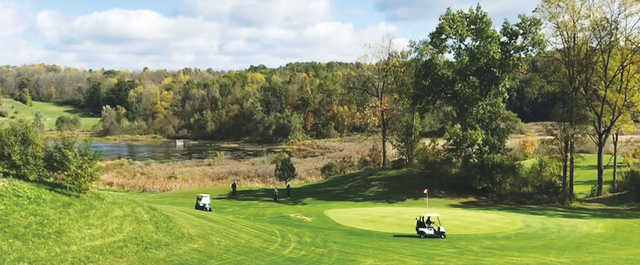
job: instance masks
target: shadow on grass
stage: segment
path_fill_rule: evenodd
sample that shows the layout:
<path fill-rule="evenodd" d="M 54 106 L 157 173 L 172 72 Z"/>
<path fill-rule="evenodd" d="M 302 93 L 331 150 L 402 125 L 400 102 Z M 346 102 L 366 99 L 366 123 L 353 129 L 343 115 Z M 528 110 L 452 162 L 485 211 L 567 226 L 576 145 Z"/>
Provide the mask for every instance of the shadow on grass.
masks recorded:
<path fill-rule="evenodd" d="M 420 238 L 420 237 L 414 234 L 410 235 L 404 234 L 396 234 L 392 236 L 395 238 Z"/>
<path fill-rule="evenodd" d="M 445 197 L 452 194 L 441 192 L 445 189 L 436 189 L 437 186 L 434 179 L 426 177 L 425 173 L 413 170 L 388 170 L 384 171 L 369 170 L 352 173 L 342 176 L 332 177 L 322 182 L 311 184 L 296 188 L 291 189 L 292 198 L 287 198 L 281 195 L 286 194 L 286 189 L 279 189 L 281 197 L 280 203 L 289 204 L 304 204 L 302 200 L 311 199 L 328 201 L 377 202 L 395 203 L 411 199 L 424 198 L 423 190 L 426 186 L 434 190 L 442 191 L 438 193 L 431 193 L 430 197 Z M 245 201 L 273 201 L 273 189 L 256 189 L 254 190 L 239 190 L 237 195 L 233 196 L 229 195 L 220 199 L 227 199 Z"/>
<path fill-rule="evenodd" d="M 73 102 L 51 102 L 55 105 L 61 107 L 73 107 L 70 109 L 66 109 L 64 112 L 69 114 L 76 115 L 82 118 L 90 118 L 101 117 L 82 108 L 77 106 L 77 104 L 73 104 Z"/>
<path fill-rule="evenodd" d="M 539 206 L 500 204 L 490 201 L 468 201 L 457 204 L 449 205 L 454 208 L 480 210 L 486 210 L 508 212 L 512 213 L 561 218 L 584 219 L 604 218 L 625 219 L 635 219 L 640 218 L 640 208 L 636 207 L 631 209 L 627 208 L 577 207 Z"/>
<path fill-rule="evenodd" d="M 33 181 L 33 183 L 35 183 L 44 189 L 53 192 L 66 196 L 71 197 L 80 197 L 78 193 L 68 190 L 67 187 L 59 183 L 51 181 L 43 180 L 39 180 L 37 181 Z"/>

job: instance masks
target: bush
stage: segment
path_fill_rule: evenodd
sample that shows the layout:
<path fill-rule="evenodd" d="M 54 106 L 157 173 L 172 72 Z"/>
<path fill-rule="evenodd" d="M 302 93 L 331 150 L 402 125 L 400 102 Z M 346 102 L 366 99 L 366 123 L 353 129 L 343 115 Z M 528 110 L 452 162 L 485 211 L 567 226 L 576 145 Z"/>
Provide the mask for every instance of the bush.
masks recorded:
<path fill-rule="evenodd" d="M 289 155 L 279 155 L 271 162 L 275 164 L 275 169 L 274 174 L 276 178 L 280 181 L 282 181 L 286 184 L 293 179 L 297 178 L 297 175 L 295 167 L 293 164 Z"/>
<path fill-rule="evenodd" d="M 361 170 L 365 169 L 369 169 L 372 168 L 373 163 L 369 159 L 367 156 L 361 156 L 358 161 L 357 168 Z"/>
<path fill-rule="evenodd" d="M 126 109 L 120 106 L 113 108 L 109 106 L 104 106 L 102 112 L 102 116 L 100 120 L 98 132 L 103 136 L 112 135 L 116 135 L 124 132 L 127 121 L 126 114 Z"/>
<path fill-rule="evenodd" d="M 339 175 L 343 175 L 350 172 L 355 169 L 355 165 L 351 156 L 346 156 L 341 159 L 336 161 L 331 161 L 325 164 L 320 170 L 322 175 L 325 179 L 330 177 Z"/>
<path fill-rule="evenodd" d="M 9 113 L 5 110 L 0 110 L 0 117 L 5 118 L 7 118 L 9 115 Z"/>
<path fill-rule="evenodd" d="M 452 175 L 452 169 L 457 167 L 448 157 L 445 149 L 443 145 L 438 144 L 436 140 L 432 140 L 427 144 L 421 144 L 416 152 L 416 166 L 417 168 L 429 173 L 429 175 L 434 176 L 444 177 Z"/>
<path fill-rule="evenodd" d="M 407 159 L 403 158 L 399 158 L 391 161 L 391 168 L 394 169 L 401 169 L 407 167 L 408 163 L 407 164 Z"/>
<path fill-rule="evenodd" d="M 374 143 L 370 148 L 368 152 L 368 158 L 370 162 L 371 160 L 371 166 L 374 168 L 381 168 L 382 166 L 382 152 L 379 146 L 378 145 Z"/>
<path fill-rule="evenodd" d="M 322 175 L 325 179 L 333 176 L 342 175 L 345 173 L 344 169 L 340 163 L 335 161 L 329 161 L 323 166 L 322 166 L 320 170 Z"/>
<path fill-rule="evenodd" d="M 519 173 L 508 180 L 501 196 L 509 200 L 524 203 L 563 203 L 567 201 L 568 197 L 562 190 L 561 184 L 559 181 L 561 177 L 561 162 L 545 156 L 542 156 L 537 158 L 534 164 L 527 168 L 522 168 Z"/>
<path fill-rule="evenodd" d="M 2 175 L 28 180 L 39 180 L 43 174 L 43 159 L 46 142 L 43 132 L 39 129 L 37 124 L 22 122 L 11 122 L 9 127 L 0 129 L 0 168 L 3 170 Z"/>
<path fill-rule="evenodd" d="M 640 170 L 638 169 L 632 169 L 623 174 L 621 184 L 623 190 L 628 191 L 633 194 L 634 199 L 635 199 L 640 202 Z"/>
<path fill-rule="evenodd" d="M 479 161 L 473 162 L 468 162 L 463 165 L 461 170 L 463 178 L 473 190 L 479 191 L 484 194 L 492 196 L 502 194 L 506 192 L 506 185 L 508 181 L 516 176 L 518 176 L 520 168 L 519 164 L 504 157 L 499 155 L 489 155 L 482 157 Z"/>
<path fill-rule="evenodd" d="M 98 165 L 99 157 L 97 153 L 91 149 L 91 142 L 80 143 L 73 138 L 65 136 L 60 141 L 48 146 L 45 153 L 46 169 L 54 175 L 56 182 L 66 186 L 67 190 L 71 190 L 77 192 L 87 192 L 91 184 L 99 178 L 99 170 Z"/>
<path fill-rule="evenodd" d="M 57 131 L 72 131 L 79 130 L 81 127 L 81 121 L 79 117 L 75 115 L 73 116 L 61 116 L 56 119 L 56 123 L 55 123 Z"/>
<path fill-rule="evenodd" d="M 422 131 L 420 118 L 419 115 L 414 113 L 415 114 L 404 115 L 398 119 L 397 124 L 390 129 L 392 134 L 391 143 L 403 161 L 398 160 L 392 161 L 391 168 L 403 168 L 407 164 L 415 162 L 415 154 L 421 140 L 420 133 Z"/>

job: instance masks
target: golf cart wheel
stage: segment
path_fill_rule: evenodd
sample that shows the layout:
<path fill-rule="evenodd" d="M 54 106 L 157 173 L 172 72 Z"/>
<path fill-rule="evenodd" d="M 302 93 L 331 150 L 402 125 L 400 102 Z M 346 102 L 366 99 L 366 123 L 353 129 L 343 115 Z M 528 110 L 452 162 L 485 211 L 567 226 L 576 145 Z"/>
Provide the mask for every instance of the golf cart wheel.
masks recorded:
<path fill-rule="evenodd" d="M 420 238 L 425 238 L 426 236 L 426 234 L 422 233 L 420 233 Z"/>
<path fill-rule="evenodd" d="M 210 208 L 207 210 L 210 212 L 213 210 Z"/>
<path fill-rule="evenodd" d="M 446 238 L 446 234 L 441 234 L 441 238 L 444 239 Z"/>

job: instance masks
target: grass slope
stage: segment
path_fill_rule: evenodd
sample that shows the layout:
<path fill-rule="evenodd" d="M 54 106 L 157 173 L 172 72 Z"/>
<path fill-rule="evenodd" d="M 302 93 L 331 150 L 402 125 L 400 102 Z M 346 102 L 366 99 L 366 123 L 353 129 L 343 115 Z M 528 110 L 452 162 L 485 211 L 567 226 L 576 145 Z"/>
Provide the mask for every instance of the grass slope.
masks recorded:
<path fill-rule="evenodd" d="M 0 226 L 0 263 L 199 264 L 497 264 L 605 264 L 613 261 L 617 264 L 639 264 L 640 256 L 634 255 L 640 242 L 640 210 L 633 204 L 610 206 L 582 203 L 570 208 L 494 204 L 463 198 L 430 198 L 430 210 L 442 212 L 441 218 L 449 234 L 447 240 L 421 240 L 412 233 L 416 212 L 423 212 L 425 205 L 420 192 L 425 182 L 419 172 L 401 171 L 370 171 L 335 177 L 323 182 L 293 188 L 293 198 L 283 198 L 279 204 L 271 201 L 271 189 L 242 189 L 236 197 L 229 197 L 227 187 L 216 187 L 167 193 L 119 193 L 96 191 L 79 198 L 71 197 L 31 184 L 0 179 L 0 223 L 9 225 Z M 197 193 L 212 193 L 214 212 L 210 213 L 192 210 Z M 588 176 L 579 175 L 578 180 L 590 181 Z"/>
<path fill-rule="evenodd" d="M 184 234 L 168 216 L 149 206 L 129 199 L 126 195 L 103 192 L 92 192 L 82 197 L 68 196 L 39 185 L 15 180 L 0 179 L 0 235 L 0 264 L 58 264 L 62 263 L 75 264 L 102 263 L 142 263 L 156 261 L 161 261 L 171 255 L 170 251 L 174 244 L 182 244 Z"/>
<path fill-rule="evenodd" d="M 0 110 L 4 110 L 8 115 L 8 117 L 0 117 L 0 123 L 10 120 L 16 120 L 21 119 L 31 121 L 38 112 L 44 116 L 45 120 L 45 128 L 48 130 L 55 130 L 55 123 L 57 118 L 64 115 L 69 116 L 75 114 L 81 117 L 82 130 L 90 130 L 99 122 L 99 118 L 93 117 L 89 117 L 83 114 L 83 112 L 71 106 L 59 105 L 54 103 L 46 102 L 33 101 L 31 107 L 14 100 L 6 98 L 0 98 Z"/>

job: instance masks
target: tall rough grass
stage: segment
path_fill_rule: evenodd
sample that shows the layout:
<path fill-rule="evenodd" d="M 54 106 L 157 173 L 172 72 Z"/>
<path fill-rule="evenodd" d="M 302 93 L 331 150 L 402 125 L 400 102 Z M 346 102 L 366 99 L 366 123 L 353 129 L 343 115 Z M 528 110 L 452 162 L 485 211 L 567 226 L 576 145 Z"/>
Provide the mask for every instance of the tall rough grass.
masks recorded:
<path fill-rule="evenodd" d="M 161 192 L 199 187 L 231 185 L 234 180 L 241 186 L 259 187 L 281 185 L 274 176 L 274 165 L 270 164 L 271 157 L 263 157 L 241 160 L 226 157 L 222 159 L 211 159 L 170 162 L 133 162 L 126 160 L 107 161 L 102 163 L 103 173 L 98 184 L 104 187 L 132 191 L 144 191 Z M 296 185 L 318 181 L 322 179 L 320 168 L 328 162 L 341 159 L 348 156 L 358 157 L 366 152 L 374 139 L 362 139 L 358 137 L 340 139 L 312 140 L 296 143 L 293 147 L 292 160 L 299 176 L 291 185 Z"/>

